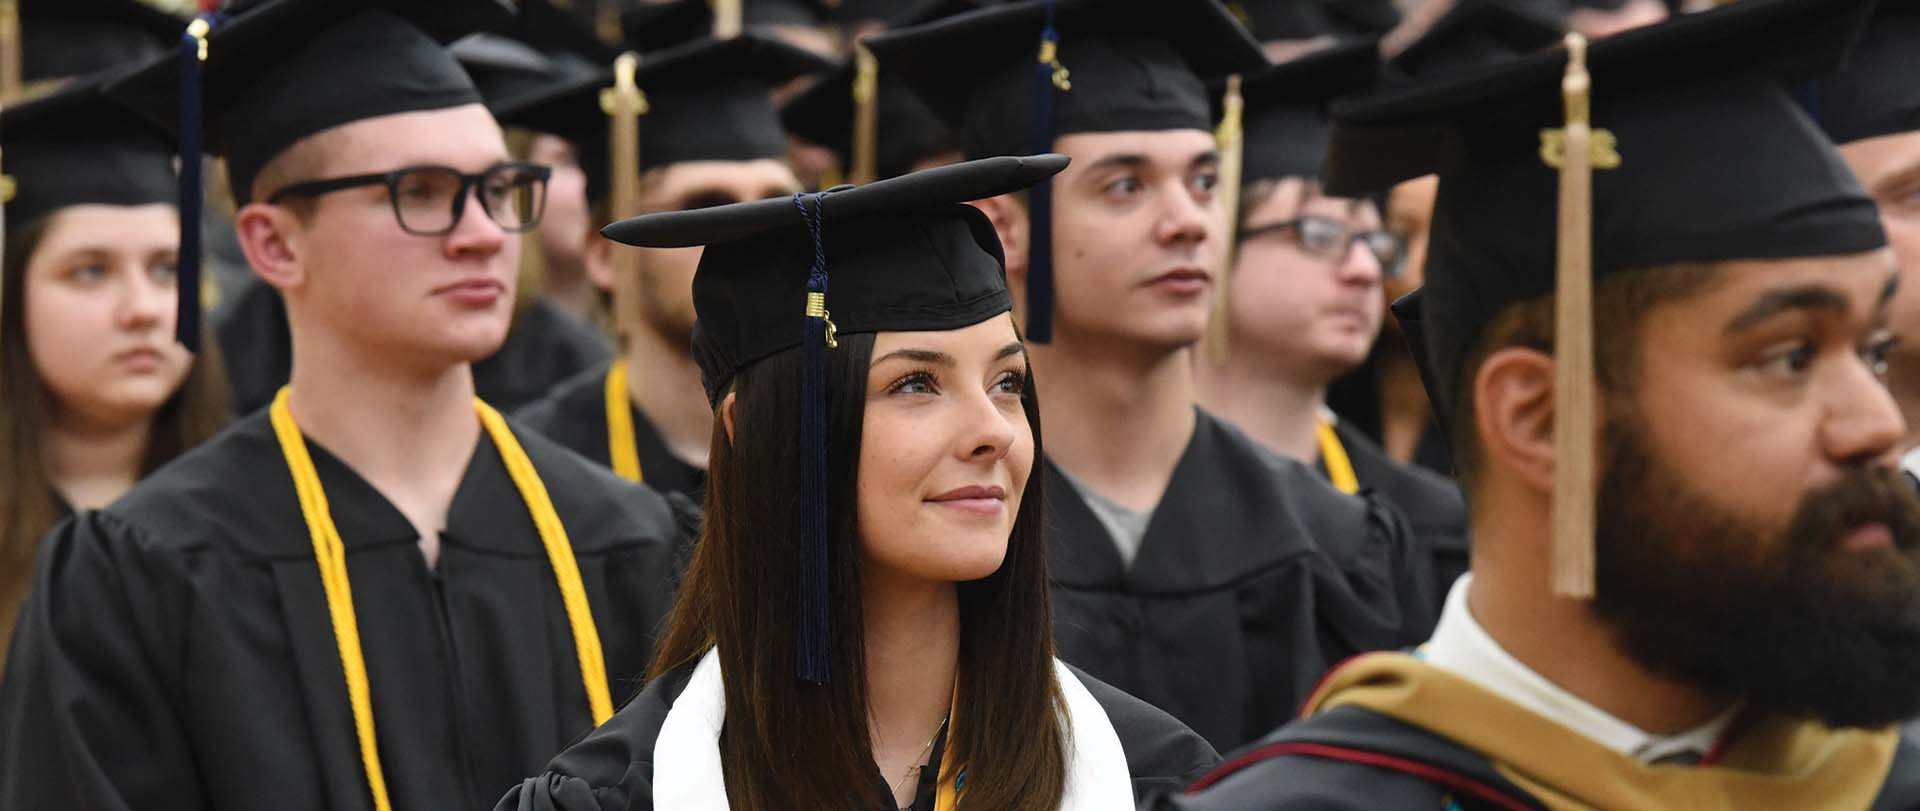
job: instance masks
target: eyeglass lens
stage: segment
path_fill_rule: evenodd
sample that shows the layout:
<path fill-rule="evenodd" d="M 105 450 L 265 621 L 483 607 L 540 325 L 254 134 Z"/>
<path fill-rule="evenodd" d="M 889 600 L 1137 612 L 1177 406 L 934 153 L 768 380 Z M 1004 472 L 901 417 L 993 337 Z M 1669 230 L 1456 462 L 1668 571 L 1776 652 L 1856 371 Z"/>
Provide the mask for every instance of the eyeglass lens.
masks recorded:
<path fill-rule="evenodd" d="M 404 230 L 419 234 L 443 234 L 452 231 L 466 205 L 461 197 L 467 186 L 460 172 L 444 167 L 421 167 L 404 171 L 394 181 L 394 207 Z M 543 209 L 546 186 L 545 178 L 527 166 L 503 165 L 492 168 L 479 177 L 476 185 L 482 208 L 493 222 L 509 232 L 523 232 L 536 225 Z"/>

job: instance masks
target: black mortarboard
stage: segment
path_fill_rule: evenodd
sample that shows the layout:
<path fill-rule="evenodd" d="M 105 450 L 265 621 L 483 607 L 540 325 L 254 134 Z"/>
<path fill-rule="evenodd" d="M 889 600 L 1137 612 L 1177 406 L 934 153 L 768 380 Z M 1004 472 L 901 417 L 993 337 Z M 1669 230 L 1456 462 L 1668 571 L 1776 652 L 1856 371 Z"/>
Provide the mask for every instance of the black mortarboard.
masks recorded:
<path fill-rule="evenodd" d="M 1379 35 L 1393 28 L 1400 20 L 1400 13 L 1390 0 L 1230 0 L 1227 7 L 1243 21 L 1255 38 L 1262 42 L 1312 39 L 1323 36 L 1342 38 Z"/>
<path fill-rule="evenodd" d="M 1874 16 L 1844 69 L 1813 84 L 1806 99 L 1809 108 L 1834 142 L 1843 144 L 1874 137 L 1920 130 L 1920 3 L 1913 0 L 1881 0 Z"/>
<path fill-rule="evenodd" d="M 715 14 L 710 0 L 673 0 L 665 3 L 646 3 L 630 7 L 621 12 L 619 19 L 623 38 L 626 45 L 643 53 L 649 53 L 681 45 L 714 34 Z"/>
<path fill-rule="evenodd" d="M 1580 105 L 1568 103 L 1560 89 L 1571 51 L 1558 49 L 1522 57 L 1505 65 L 1335 105 L 1335 124 L 1324 180 L 1334 195 L 1375 191 L 1422 174 L 1440 174 L 1420 313 L 1436 404 L 1453 404 L 1467 355 L 1486 324 L 1511 304 L 1553 294 L 1570 267 L 1590 267 L 1591 278 L 1674 263 L 1854 254 L 1886 244 L 1875 209 L 1817 126 L 1800 110 L 1782 82 L 1827 70 L 1841 60 L 1870 8 L 1870 0 L 1749 0 L 1616 35 L 1591 45 L 1591 118 L 1597 144 L 1615 141 L 1619 164 L 1595 158 L 1588 214 L 1560 212 L 1561 171 L 1545 165 L 1546 141 Z M 1560 254 L 1558 224 L 1590 224 L 1591 250 Z M 1560 296 L 1556 329 L 1566 330 L 1569 313 L 1591 313 L 1582 293 Z M 1556 515 L 1564 498 L 1591 498 L 1591 491 L 1556 484 Z M 1556 558 L 1556 589 L 1581 593 L 1566 572 Z M 1583 361 L 1575 348 L 1556 355 L 1563 367 Z M 1556 526 L 1556 548 L 1578 528 Z"/>
<path fill-rule="evenodd" d="M 1001 246 L 991 222 L 967 202 L 1022 190 L 1061 171 L 1068 161 L 1061 155 L 1000 157 L 932 169 L 858 187 L 701 209 L 649 215 L 613 223 L 602 232 L 615 242 L 648 247 L 706 246 L 692 284 L 696 319 L 693 348 L 710 401 L 717 406 L 740 371 L 766 357 L 798 347 L 807 353 L 802 408 L 802 502 L 809 514 L 802 531 L 803 578 L 797 669 L 801 677 L 817 683 L 827 682 L 826 442 L 824 356 L 835 334 L 960 329 L 1010 310 Z"/>
<path fill-rule="evenodd" d="M 807 0 L 741 0 L 744 24 L 750 26 L 781 25 L 819 26 L 824 22 L 821 9 L 814 3 Z"/>
<path fill-rule="evenodd" d="M 1390 53 L 1382 72 L 1382 81 L 1388 84 L 1436 81 L 1439 77 L 1470 73 L 1557 45 L 1566 29 L 1560 16 L 1538 6 L 1504 0 L 1458 0 L 1416 38 L 1397 53 Z"/>
<path fill-rule="evenodd" d="M 571 77 L 567 68 L 527 43 L 498 34 L 478 32 L 454 42 L 449 49 L 468 74 L 486 105 L 497 114 L 500 110 L 511 109 L 526 99 L 551 90 L 557 82 Z"/>
<path fill-rule="evenodd" d="M 636 72 L 637 83 L 646 96 L 647 108 L 640 127 L 640 156 L 642 169 L 695 160 L 748 160 L 783 157 L 788 149 L 785 135 L 768 91 L 798 76 L 830 68 L 831 63 L 804 50 L 751 34 L 723 40 L 705 38 L 644 59 Z M 558 87 L 551 93 L 498 113 L 503 123 L 560 134 L 576 142 L 592 200 L 608 192 L 608 117 L 601 105 L 601 91 L 613 83 L 611 71 L 601 71 Z"/>
<path fill-rule="evenodd" d="M 902 82 L 885 71 L 876 72 L 875 170 L 879 179 L 907 173 L 917 161 L 938 153 L 960 150 L 956 133 Z M 780 111 L 788 133 L 833 151 L 844 170 L 854 166 L 857 60 L 849 60 L 788 101 Z M 908 10 L 908 16 L 890 21 L 891 28 L 916 25 L 982 8 L 983 0 L 931 0 Z"/>
<path fill-rule="evenodd" d="M 1377 38 L 1365 37 L 1337 44 L 1245 78 L 1242 88 L 1244 103 L 1242 182 L 1291 176 L 1318 177 L 1325 152 L 1331 124 L 1328 108 L 1333 99 L 1372 88 L 1380 64 Z"/>
<path fill-rule="evenodd" d="M 100 93 L 96 82 L 90 81 L 0 111 L 0 140 L 14 185 L 12 197 L 5 204 L 6 223 L 16 227 L 64 207 L 82 204 L 102 204 L 128 206 L 175 202 L 174 146 L 161 132 Z"/>
<path fill-rule="evenodd" d="M 882 72 L 900 77 L 937 113 L 958 131 L 967 158 L 1048 151 L 1058 135 L 1089 132 L 1192 129 L 1211 131 L 1213 124 L 1203 77 L 1254 71 L 1269 64 L 1259 46 L 1218 2 L 1172 3 L 1159 0 L 1030 0 L 986 9 L 879 35 L 865 43 L 879 59 Z M 1031 250 L 1028 259 L 1027 335 L 1035 343 L 1050 340 L 1052 315 L 1050 183 L 1041 183 L 1033 189 L 1029 209 Z"/>
<path fill-rule="evenodd" d="M 231 14 L 203 16 L 180 41 L 178 58 L 155 63 L 107 86 L 110 95 L 177 135 L 185 159 L 181 176 L 181 289 L 197 289 L 199 256 L 200 152 L 225 157 L 234 201 L 251 202 L 253 181 L 266 163 L 300 140 L 333 127 L 390 114 L 439 109 L 482 102 L 472 82 L 444 44 L 485 25 L 506 25 L 512 9 L 495 0 L 265 0 L 233 7 Z M 179 330 L 183 344 L 198 349 L 198 297 L 182 296 Z"/>
<path fill-rule="evenodd" d="M 188 21 L 137 0 L 21 0 L 19 10 L 23 38 L 21 42 L 23 79 L 33 81 L 95 74 L 106 69 L 150 59 L 174 45 Z"/>

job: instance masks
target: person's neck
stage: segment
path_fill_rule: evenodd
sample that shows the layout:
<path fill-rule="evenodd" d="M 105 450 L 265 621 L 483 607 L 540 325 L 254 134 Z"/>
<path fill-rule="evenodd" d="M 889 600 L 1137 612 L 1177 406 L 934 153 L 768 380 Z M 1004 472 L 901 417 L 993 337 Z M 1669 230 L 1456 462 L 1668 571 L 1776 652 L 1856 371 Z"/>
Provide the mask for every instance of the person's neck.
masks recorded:
<path fill-rule="evenodd" d="M 950 715 L 957 676 L 960 627 L 957 587 L 951 582 L 935 582 L 886 573 L 871 566 L 862 586 L 868 713 L 875 765 L 890 788 L 899 785 L 895 800 L 910 803 L 916 781 L 903 779 L 930 754 L 929 742 Z"/>
<path fill-rule="evenodd" d="M 75 510 L 97 509 L 107 505 L 126 493 L 139 478 L 151 437 L 153 413 L 141 417 L 110 423 L 99 423 L 67 417 L 57 418 L 46 435 L 46 463 L 49 477 L 59 492 Z"/>
<path fill-rule="evenodd" d="M 1377 380 L 1380 399 L 1382 444 L 1389 456 L 1404 463 L 1411 463 L 1417 454 L 1420 444 L 1432 421 L 1432 407 L 1413 358 L 1403 350 L 1383 351 L 1377 370 Z"/>
<path fill-rule="evenodd" d="M 1733 702 L 1649 671 L 1625 652 L 1616 630 L 1598 617 L 1586 602 L 1552 595 L 1545 554 L 1528 557 L 1539 564 L 1520 566 L 1518 558 L 1494 563 L 1476 554 L 1467 605 L 1475 620 L 1504 651 L 1544 678 L 1591 705 L 1649 734 L 1668 735 L 1696 728 L 1727 710 Z M 1475 546 L 1518 551 L 1518 544 L 1538 545 L 1549 531 L 1547 522 L 1474 521 Z M 1516 528 L 1529 527 L 1527 538 Z"/>
<path fill-rule="evenodd" d="M 462 363 L 431 369 L 383 364 L 376 358 L 321 339 L 304 342 L 296 334 L 288 406 L 303 433 L 352 468 L 404 514 L 417 530 L 429 567 L 437 562 L 440 531 L 445 528 L 452 500 L 477 447 L 481 428 L 474 408 L 474 386 L 469 365 Z"/>
<path fill-rule="evenodd" d="M 590 321 L 596 292 L 584 271 L 564 273 L 554 273 L 556 265 L 549 263 L 547 275 L 542 278 L 542 295 L 569 314 L 583 321 Z"/>
<path fill-rule="evenodd" d="M 1056 329 L 1053 343 L 1028 346 L 1039 390 L 1043 423 L 1046 427 L 1047 458 L 1085 486 L 1128 509 L 1143 511 L 1156 506 L 1194 434 L 1197 418 L 1191 349 L 1117 351 L 1110 340 L 1082 339 Z"/>
<path fill-rule="evenodd" d="M 1274 367 L 1270 354 L 1235 345 L 1221 363 L 1198 361 L 1200 402 L 1208 411 L 1230 423 L 1272 451 L 1306 463 L 1314 463 L 1320 456 L 1318 433 L 1328 380 L 1317 376 Z"/>
<path fill-rule="evenodd" d="M 713 415 L 701 381 L 700 372 L 689 347 L 669 341 L 656 330 L 642 326 L 627 337 L 624 359 L 630 399 L 660 434 L 669 451 L 678 458 L 702 469 L 708 467 Z"/>

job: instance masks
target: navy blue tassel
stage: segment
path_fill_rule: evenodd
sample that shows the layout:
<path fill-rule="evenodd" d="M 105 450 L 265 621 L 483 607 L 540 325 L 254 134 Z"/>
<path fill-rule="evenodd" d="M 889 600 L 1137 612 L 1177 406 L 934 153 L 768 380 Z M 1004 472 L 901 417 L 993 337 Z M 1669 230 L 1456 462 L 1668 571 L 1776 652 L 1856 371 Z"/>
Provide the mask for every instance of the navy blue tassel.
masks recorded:
<path fill-rule="evenodd" d="M 1808 80 L 1794 88 L 1793 94 L 1802 108 L 1815 122 L 1825 124 L 1820 83 L 1815 80 Z"/>
<path fill-rule="evenodd" d="M 182 35 L 177 54 L 180 87 L 179 108 L 179 148 L 181 159 L 178 193 L 180 227 L 177 284 L 176 339 L 191 352 L 199 353 L 201 336 L 201 215 L 203 204 L 201 94 L 201 61 L 205 35 L 218 20 L 214 15 L 202 15 Z"/>
<path fill-rule="evenodd" d="M 1054 300 L 1052 274 L 1053 253 L 1051 229 L 1051 178 L 1031 187 L 1029 195 L 1030 248 L 1028 254 L 1026 340 L 1035 343 L 1050 343 Z M 1058 36 L 1054 26 L 1054 3 L 1048 2 L 1045 7 L 1045 21 L 1041 36 L 1041 50 L 1034 69 L 1034 103 L 1032 123 L 1032 154 L 1052 152 L 1054 136 L 1053 95 L 1055 91 Z"/>
<path fill-rule="evenodd" d="M 806 311 L 802 346 L 804 367 L 801 388 L 800 462 L 801 478 L 801 517 L 799 605 L 796 663 L 798 677 L 813 684 L 830 683 L 830 630 L 829 626 L 827 409 L 825 354 L 830 338 L 830 325 L 825 307 L 828 277 L 821 233 L 822 195 L 796 194 L 794 199 L 811 231 L 815 255 L 807 280 L 808 305 Z"/>

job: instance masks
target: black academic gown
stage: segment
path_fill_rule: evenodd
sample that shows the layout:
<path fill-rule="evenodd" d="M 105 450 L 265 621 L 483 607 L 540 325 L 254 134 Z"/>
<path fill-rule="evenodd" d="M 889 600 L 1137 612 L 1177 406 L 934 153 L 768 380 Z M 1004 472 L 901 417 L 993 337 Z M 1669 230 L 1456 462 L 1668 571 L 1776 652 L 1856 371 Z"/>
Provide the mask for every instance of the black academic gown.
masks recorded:
<path fill-rule="evenodd" d="M 515 318 L 507 338 L 494 355 L 472 365 L 477 396 L 503 411 L 511 411 L 544 395 L 561 381 L 606 362 L 612 348 L 596 331 L 542 297 L 527 305 Z M 291 343 L 284 303 L 276 289 L 255 280 L 214 314 L 215 331 L 228 373 L 234 413 L 245 415 L 266 407 L 291 375 Z"/>
<path fill-rule="evenodd" d="M 1469 568 L 1468 518 L 1464 496 L 1454 482 L 1424 468 L 1399 462 L 1359 430 L 1342 420 L 1335 423 L 1335 432 L 1347 453 L 1361 487 L 1377 490 L 1407 518 L 1415 536 L 1432 555 L 1435 578 L 1434 594 L 1442 604 L 1452 583 Z"/>
<path fill-rule="evenodd" d="M 522 423 L 564 446 L 603 466 L 612 465 L 604 394 L 608 369 L 603 365 L 560 384 L 545 397 L 521 409 L 515 415 Z M 661 492 L 680 493 L 698 501 L 704 491 L 706 472 L 672 453 L 657 429 L 643 413 L 629 401 L 628 408 L 633 421 L 635 446 L 644 482 Z"/>
<path fill-rule="evenodd" d="M 1486 756 L 1422 728 L 1358 706 L 1342 706 L 1288 726 L 1234 754 L 1204 782 L 1204 792 L 1171 794 L 1160 797 L 1153 811 L 1373 811 L 1377 809 L 1433 809 L 1437 811 L 1545 811 L 1546 804 L 1500 774 Z M 1913 811 L 1920 808 L 1920 745 L 1911 727 L 1903 733 L 1884 784 L 1870 811 Z"/>
<path fill-rule="evenodd" d="M 482 399 L 506 412 L 539 400 L 560 384 L 586 371 L 604 366 L 611 356 L 611 344 L 597 331 L 543 297 L 527 305 L 517 316 L 506 340 L 494 355 L 473 365 L 476 392 Z"/>
<path fill-rule="evenodd" d="M 371 809 L 370 797 L 324 591 L 293 483 L 265 413 L 257 413 L 152 475 L 118 503 L 67 522 L 45 541 L 0 689 L 0 809 Z M 533 521 L 491 441 L 484 434 L 454 498 L 436 569 L 428 569 L 409 521 L 353 471 L 313 442 L 308 446 L 344 544 L 383 764 L 395 810 L 481 808 L 592 726 L 567 613 Z M 515 428 L 571 540 L 603 649 L 614 701 L 636 690 L 651 652 L 652 636 L 672 601 L 675 566 L 696 521 L 684 503 L 618 480 L 527 430 Z"/>
<path fill-rule="evenodd" d="M 499 802 L 494 811 L 652 811 L 653 750 L 666 716 L 690 680 L 695 665 L 686 665 L 655 680 L 613 719 L 560 754 L 543 773 L 510 790 Z M 1142 803 L 1184 787 L 1220 761 L 1217 753 L 1209 744 L 1170 716 L 1076 669 L 1075 673 L 1109 717 L 1125 753 L 1136 799 Z M 934 811 L 937 769 L 924 769 L 912 811 Z M 928 762 L 939 763 L 945 742 L 943 734 Z M 887 788 L 876 771 L 873 796 L 883 796 Z M 850 804 L 856 811 L 895 811 L 886 805 L 869 809 Z"/>
<path fill-rule="evenodd" d="M 1357 653 L 1405 647 L 1425 640 L 1437 619 L 1430 558 L 1422 554 L 1405 521 L 1381 496 L 1341 494 L 1310 466 L 1271 453 L 1225 423 L 1201 411 L 1195 431 L 1155 512 L 1131 569 L 1124 566 L 1110 535 L 1072 484 L 1048 462 L 1049 560 L 1057 646 L 1061 658 L 1173 715 L 1224 752 L 1289 721 L 1327 669 Z"/>

